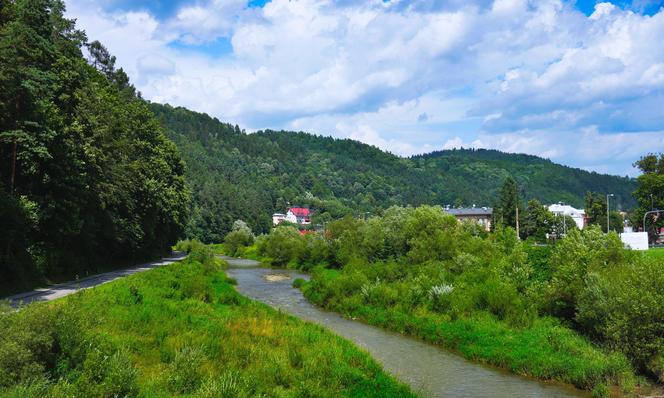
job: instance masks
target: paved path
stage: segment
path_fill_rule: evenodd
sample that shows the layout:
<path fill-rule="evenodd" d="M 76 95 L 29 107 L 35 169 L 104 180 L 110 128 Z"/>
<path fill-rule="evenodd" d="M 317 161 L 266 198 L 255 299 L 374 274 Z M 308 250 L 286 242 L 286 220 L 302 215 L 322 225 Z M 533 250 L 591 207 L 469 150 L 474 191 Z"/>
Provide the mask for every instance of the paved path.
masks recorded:
<path fill-rule="evenodd" d="M 186 254 L 175 252 L 170 257 L 166 257 L 156 261 L 138 265 L 127 269 L 117 270 L 95 275 L 74 281 L 67 282 L 43 288 L 36 289 L 32 291 L 11 296 L 6 298 L 13 307 L 17 307 L 35 302 L 49 301 L 72 294 L 81 289 L 86 289 L 116 280 L 123 277 L 173 263 L 181 260 L 185 258 Z"/>

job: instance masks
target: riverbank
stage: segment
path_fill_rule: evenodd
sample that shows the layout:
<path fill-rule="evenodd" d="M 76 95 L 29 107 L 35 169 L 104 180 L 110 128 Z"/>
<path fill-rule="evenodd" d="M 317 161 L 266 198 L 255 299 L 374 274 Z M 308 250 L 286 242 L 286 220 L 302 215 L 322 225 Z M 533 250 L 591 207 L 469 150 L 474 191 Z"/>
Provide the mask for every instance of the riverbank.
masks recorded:
<path fill-rule="evenodd" d="M 233 266 L 226 273 L 238 281 L 237 288 L 242 294 L 305 320 L 320 324 L 365 349 L 391 374 L 410 385 L 413 390 L 431 398 L 477 398 L 481 397 L 502 398 L 555 398 L 588 397 L 590 393 L 555 383 L 546 383 L 512 374 L 507 371 L 471 362 L 456 354 L 414 338 L 369 325 L 364 322 L 347 318 L 335 312 L 326 311 L 310 303 L 294 285 L 293 281 L 307 279 L 308 275 L 289 269 L 265 268 L 254 262 L 254 267 L 246 267 L 243 262 L 238 268 Z M 236 259 L 228 261 L 231 265 L 235 264 Z"/>
<path fill-rule="evenodd" d="M 351 272 L 319 269 L 314 272 L 311 280 L 301 286 L 306 298 L 323 308 L 393 331 L 418 337 L 427 342 L 450 349 L 471 360 L 504 368 L 513 373 L 537 378 L 571 384 L 579 388 L 592 391 L 594 396 L 608 396 L 611 386 L 620 386 L 625 393 L 634 390 L 634 377 L 627 359 L 619 353 L 605 352 L 553 319 L 537 319 L 527 327 L 511 327 L 488 313 L 480 312 L 454 318 L 423 308 L 412 309 L 400 304 L 396 295 L 390 303 L 378 300 L 377 294 L 389 295 L 396 294 L 398 281 L 381 280 L 373 289 L 384 289 L 383 293 L 375 293 L 373 299 L 363 292 L 362 286 L 379 270 L 366 270 L 368 276 L 356 268 Z"/>
<path fill-rule="evenodd" d="M 240 295 L 233 287 L 234 281 L 225 275 L 209 254 L 192 253 L 187 260 L 131 276 L 48 303 L 33 304 L 18 312 L 4 312 L 0 316 L 0 397 L 117 396 L 142 397 L 306 396 L 327 397 L 350 396 L 401 397 L 415 396 L 409 389 L 384 372 L 370 356 L 350 343 L 318 326 L 304 322 Z"/>

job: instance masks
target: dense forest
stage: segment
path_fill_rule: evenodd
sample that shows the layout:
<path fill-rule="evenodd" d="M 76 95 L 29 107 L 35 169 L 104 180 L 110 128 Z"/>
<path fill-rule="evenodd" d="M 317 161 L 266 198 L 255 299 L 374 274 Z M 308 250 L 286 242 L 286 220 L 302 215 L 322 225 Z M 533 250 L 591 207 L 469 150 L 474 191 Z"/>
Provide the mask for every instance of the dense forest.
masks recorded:
<path fill-rule="evenodd" d="M 175 141 L 188 165 L 187 177 L 194 196 L 192 214 L 187 234 L 209 242 L 220 242 L 236 220 L 243 219 L 257 232 L 266 232 L 271 224 L 270 214 L 275 211 L 284 211 L 288 204 L 308 206 L 315 210 L 314 223 L 323 223 L 348 215 L 360 216 L 375 215 L 392 205 L 417 205 L 426 204 L 480 206 L 492 205 L 499 189 L 509 175 L 516 180 L 521 198 L 540 200 L 544 203 L 564 202 L 582 208 L 586 191 L 614 192 L 617 206 L 629 209 L 634 203 L 631 194 L 636 185 L 630 178 L 604 175 L 563 166 L 535 156 L 510 154 L 492 150 L 449 150 L 408 158 L 402 158 L 356 141 L 288 131 L 262 131 L 248 135 L 238 127 L 197 112 L 154 103 L 149 106 L 164 125 L 170 138 Z"/>
<path fill-rule="evenodd" d="M 249 135 L 239 128 L 203 114 L 144 101 L 121 68 L 115 68 L 115 58 L 97 41 L 89 42 L 84 32 L 64 16 L 64 3 L 59 0 L 0 0 L 0 218 L 3 222 L 0 252 L 0 292 L 18 291 L 41 282 L 77 276 L 163 253 L 179 236 L 195 237 L 207 242 L 222 241 L 236 219 L 243 219 L 255 232 L 267 232 L 271 225 L 270 214 L 294 204 L 314 208 L 314 223 L 322 224 L 347 215 L 363 216 L 379 215 L 391 205 L 491 205 L 506 176 L 515 178 L 522 198 L 535 198 L 544 203 L 562 201 L 581 207 L 585 191 L 614 192 L 617 206 L 632 207 L 633 180 L 560 166 L 542 158 L 483 150 L 453 150 L 404 159 L 360 142 L 296 132 L 266 130 Z"/>
<path fill-rule="evenodd" d="M 182 234 L 188 209 L 189 193 L 184 182 L 184 165 L 175 146 L 164 134 L 159 124 L 122 69 L 114 68 L 115 58 L 98 42 L 89 43 L 84 32 L 76 29 L 74 21 L 64 18 L 64 3 L 59 0 L 0 0 L 0 214 L 2 238 L 0 248 L 0 293 L 18 291 L 42 282 L 84 275 L 104 267 L 115 266 L 162 253 Z"/>

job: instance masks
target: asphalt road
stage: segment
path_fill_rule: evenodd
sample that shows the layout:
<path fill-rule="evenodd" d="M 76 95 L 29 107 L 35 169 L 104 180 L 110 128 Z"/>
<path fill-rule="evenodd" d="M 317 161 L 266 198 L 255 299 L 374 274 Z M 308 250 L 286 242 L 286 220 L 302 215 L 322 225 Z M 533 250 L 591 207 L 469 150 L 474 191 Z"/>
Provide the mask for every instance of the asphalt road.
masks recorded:
<path fill-rule="evenodd" d="M 79 290 L 90 288 L 130 275 L 173 263 L 181 260 L 185 258 L 187 254 L 175 252 L 172 256 L 163 258 L 156 261 L 142 264 L 128 268 L 95 275 L 74 281 L 67 282 L 43 288 L 36 289 L 32 291 L 18 294 L 6 298 L 12 307 L 17 307 L 35 302 L 51 301 L 74 293 Z"/>

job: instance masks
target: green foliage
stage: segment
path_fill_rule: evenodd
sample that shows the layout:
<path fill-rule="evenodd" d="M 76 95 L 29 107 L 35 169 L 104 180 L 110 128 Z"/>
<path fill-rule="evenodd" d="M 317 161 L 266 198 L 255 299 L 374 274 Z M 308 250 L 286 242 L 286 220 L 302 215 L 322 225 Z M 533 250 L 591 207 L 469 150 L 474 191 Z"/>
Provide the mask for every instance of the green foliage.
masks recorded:
<path fill-rule="evenodd" d="M 251 230 L 245 222 L 241 220 L 236 220 L 233 225 L 232 230 L 225 237 L 224 242 L 226 245 L 227 251 L 230 256 L 242 256 L 245 248 L 253 244 L 254 240 L 254 236 Z"/>
<path fill-rule="evenodd" d="M 260 241 L 259 248 L 259 253 L 268 258 L 273 265 L 280 266 L 285 266 L 290 263 L 297 261 L 303 256 L 306 245 L 305 238 L 300 234 L 296 228 L 289 226 L 279 226 L 273 230 L 265 239 Z"/>
<path fill-rule="evenodd" d="M 580 325 L 592 335 L 608 342 L 612 346 L 628 354 L 633 360 L 636 366 L 659 379 L 664 381 L 664 361 L 664 305 L 664 262 L 641 258 L 636 258 L 632 262 L 622 263 L 603 272 L 593 272 L 588 275 L 585 288 L 580 295 L 576 318 Z"/>
<path fill-rule="evenodd" d="M 553 246 L 538 246 L 520 241 L 513 229 L 499 227 L 487 236 L 477 235 L 436 207 L 423 206 L 419 208 L 391 208 L 384 217 L 374 217 L 369 220 L 343 220 L 332 223 L 325 238 L 331 251 L 330 263 L 342 269 L 314 268 L 311 281 L 296 283 L 310 300 L 328 309 L 403 333 L 408 333 L 458 351 L 468 358 L 490 363 L 521 374 L 571 383 L 581 388 L 600 392 L 613 385 L 620 385 L 623 390 L 632 390 L 636 380 L 631 366 L 658 377 L 662 369 L 660 331 L 662 290 L 661 265 L 626 250 L 615 233 L 605 234 L 597 227 L 571 231 Z M 542 205 L 531 201 L 531 212 L 541 214 Z M 373 238 L 372 246 L 363 242 Z"/>
<path fill-rule="evenodd" d="M 271 213 L 284 211 L 289 204 L 306 205 L 315 210 L 312 220 L 314 224 L 327 225 L 330 221 L 349 216 L 381 215 L 391 206 L 445 205 L 455 203 L 491 205 L 505 178 L 512 175 L 525 196 L 547 203 L 562 201 L 581 207 L 586 190 L 609 189 L 616 194 L 616 202 L 627 208 L 634 204 L 630 194 L 635 185 L 631 179 L 592 173 L 558 165 L 535 156 L 509 154 L 488 150 L 456 150 L 436 152 L 411 158 L 401 158 L 356 141 L 336 139 L 298 132 L 268 130 L 247 135 L 237 127 L 206 115 L 167 105 L 151 104 L 151 108 L 166 128 L 169 135 L 177 144 L 188 165 L 187 178 L 193 193 L 192 216 L 186 232 L 189 237 L 196 237 L 207 243 L 222 241 L 236 219 L 244 219 L 256 233 L 267 233 L 271 227 Z"/>
<path fill-rule="evenodd" d="M 59 0 L 19 0 L 0 5 L 3 23 L 0 27 L 0 169 L 0 212 L 11 212 L 0 252 L 0 276 L 3 274 L 0 295 L 41 282 L 45 278 L 52 280 L 81 275 L 161 254 L 177 239 L 186 224 L 189 195 L 184 183 L 184 165 L 173 143 L 168 141 L 154 117 L 121 70 L 114 69 L 112 56 L 97 42 L 90 43 L 94 64 L 87 64 L 80 49 L 88 40 L 64 14 L 64 3 Z"/>
<path fill-rule="evenodd" d="M 547 235 L 553 233 L 554 231 L 555 216 L 536 199 L 532 199 L 528 203 L 523 216 L 520 226 L 520 230 L 522 237 L 529 238 L 541 243 L 547 241 Z"/>
<path fill-rule="evenodd" d="M 346 396 L 369 397 L 410 397 L 415 395 L 385 373 L 365 352 L 319 326 L 303 322 L 239 295 L 222 272 L 209 269 L 198 261 L 200 255 L 193 251 L 185 261 L 138 274 L 49 303 L 30 305 L 19 312 L 0 313 L 0 396 L 47 398 L 78 396 L 91 397 L 216 397 L 301 396 L 330 397 Z M 210 294 L 209 301 L 187 292 L 194 284 Z M 134 299 L 138 292 L 143 297 L 139 302 Z"/>
<path fill-rule="evenodd" d="M 623 248 L 623 244 L 615 233 L 605 234 L 597 227 L 590 227 L 581 231 L 575 230 L 570 232 L 567 237 L 557 244 L 550 258 L 550 266 L 553 273 L 546 290 L 546 310 L 550 313 L 564 319 L 570 320 L 574 319 L 579 296 L 586 287 L 587 278 L 589 274 L 604 271 L 625 262 L 629 254 Z"/>
<path fill-rule="evenodd" d="M 607 196 L 592 192 L 587 192 L 585 199 L 585 209 L 588 225 L 596 225 L 600 227 L 602 231 L 607 232 Z M 609 211 L 609 229 L 618 233 L 623 233 L 624 228 L 622 215 L 615 211 Z"/>
<path fill-rule="evenodd" d="M 517 208 L 523 211 L 521 207 L 519 189 L 515 180 L 509 175 L 504 181 L 497 196 L 497 199 L 493 207 L 494 211 L 493 217 L 494 219 L 494 225 L 501 225 L 516 228 L 517 220 Z"/>
<path fill-rule="evenodd" d="M 643 228 L 643 219 L 647 212 L 656 209 L 664 209 L 664 153 L 660 153 L 659 156 L 655 154 L 649 154 L 642 157 L 639 161 L 635 162 L 634 166 L 639 168 L 643 174 L 637 178 L 637 187 L 633 195 L 637 201 L 638 205 L 631 217 L 632 225 Z M 657 238 L 657 231 L 664 226 L 664 216 L 661 214 L 652 214 L 646 216 L 646 230 L 649 235 L 649 239 L 652 244 Z"/>
<path fill-rule="evenodd" d="M 182 252 L 187 253 L 187 254 L 195 250 L 204 246 L 204 244 L 199 241 L 195 239 L 187 239 L 183 240 L 179 240 L 174 246 L 174 250 Z"/>

